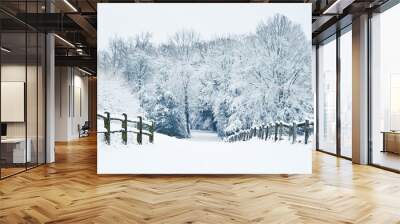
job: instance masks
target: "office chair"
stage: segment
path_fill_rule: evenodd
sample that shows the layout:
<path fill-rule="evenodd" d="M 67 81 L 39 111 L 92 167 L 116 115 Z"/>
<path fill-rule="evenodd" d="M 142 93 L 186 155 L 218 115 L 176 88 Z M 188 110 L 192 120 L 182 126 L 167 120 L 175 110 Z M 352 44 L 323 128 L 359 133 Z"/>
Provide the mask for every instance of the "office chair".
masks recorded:
<path fill-rule="evenodd" d="M 87 137 L 89 134 L 90 124 L 89 126 L 89 121 L 85 121 L 85 122 L 82 126 L 81 128 L 79 124 L 78 126 L 79 138 L 83 137 Z"/>

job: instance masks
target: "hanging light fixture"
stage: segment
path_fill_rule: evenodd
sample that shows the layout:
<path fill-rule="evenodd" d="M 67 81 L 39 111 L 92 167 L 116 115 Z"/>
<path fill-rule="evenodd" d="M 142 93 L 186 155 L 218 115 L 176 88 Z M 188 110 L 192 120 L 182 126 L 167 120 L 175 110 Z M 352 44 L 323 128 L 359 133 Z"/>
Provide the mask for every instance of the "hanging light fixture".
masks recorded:
<path fill-rule="evenodd" d="M 75 48 L 75 45 L 68 41 L 62 37 L 56 34 L 53 35 L 63 42 L 73 48 Z"/>
<path fill-rule="evenodd" d="M 68 0 L 64 0 L 64 3 L 70 7 L 68 8 L 71 8 L 74 12 L 78 12 L 78 11 Z"/>
<path fill-rule="evenodd" d="M 8 53 L 9 53 L 12 51 L 4 47 L 1 47 L 1 49 L 0 47 L 1 51 Z"/>

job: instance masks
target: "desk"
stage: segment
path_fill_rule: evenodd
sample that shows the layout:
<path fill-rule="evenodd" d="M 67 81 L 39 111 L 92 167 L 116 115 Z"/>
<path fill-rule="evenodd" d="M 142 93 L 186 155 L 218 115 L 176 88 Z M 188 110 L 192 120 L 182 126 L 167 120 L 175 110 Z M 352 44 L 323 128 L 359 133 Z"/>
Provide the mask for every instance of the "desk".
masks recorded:
<path fill-rule="evenodd" d="M 1 153 L 2 159 L 3 159 L 8 163 L 21 164 L 19 163 L 31 162 L 32 155 L 31 154 L 31 143 L 32 145 L 31 139 L 28 138 L 26 142 L 28 143 L 26 153 L 25 150 L 25 138 L 8 138 L 4 139 L 1 139 L 1 147 L 2 152 Z"/>
<path fill-rule="evenodd" d="M 380 133 L 383 133 L 383 151 L 381 152 L 390 152 L 398 154 L 400 154 L 400 131 L 385 131 Z"/>

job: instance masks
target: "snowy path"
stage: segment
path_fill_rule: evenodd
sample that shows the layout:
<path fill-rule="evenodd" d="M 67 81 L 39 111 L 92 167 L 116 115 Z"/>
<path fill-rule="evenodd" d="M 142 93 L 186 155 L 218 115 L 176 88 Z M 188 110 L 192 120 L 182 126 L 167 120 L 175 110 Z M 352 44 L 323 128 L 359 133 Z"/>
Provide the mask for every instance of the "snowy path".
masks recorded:
<path fill-rule="evenodd" d="M 302 144 L 292 144 L 286 141 L 276 142 L 254 139 L 244 142 L 227 143 L 219 140 L 215 133 L 199 131 L 193 131 L 193 139 L 179 139 L 161 134 L 157 133 L 155 135 L 154 144 L 148 144 L 141 145 L 133 144 L 134 139 L 130 138 L 132 142 L 126 145 L 121 144 L 120 135 L 112 136 L 111 141 L 111 145 L 104 145 L 101 134 L 98 139 L 98 173 L 101 174 L 268 174 L 272 173 L 279 174 L 285 173 L 292 174 L 300 173 L 304 174 L 311 173 L 311 165 L 312 161 L 311 150 L 311 144 L 306 145 Z"/>
<path fill-rule="evenodd" d="M 191 130 L 191 138 L 187 140 L 197 142 L 220 142 L 221 140 L 218 136 L 216 132 L 199 130 Z"/>

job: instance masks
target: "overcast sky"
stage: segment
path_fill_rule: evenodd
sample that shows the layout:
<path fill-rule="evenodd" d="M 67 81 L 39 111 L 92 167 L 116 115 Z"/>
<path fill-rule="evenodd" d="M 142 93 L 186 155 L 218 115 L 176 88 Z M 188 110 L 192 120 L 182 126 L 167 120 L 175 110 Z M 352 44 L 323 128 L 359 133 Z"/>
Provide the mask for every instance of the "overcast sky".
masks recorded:
<path fill-rule="evenodd" d="M 109 37 L 118 36 L 126 38 L 133 37 L 137 34 L 144 32 L 148 32 L 152 33 L 152 41 L 157 44 L 165 41 L 177 31 L 183 29 L 191 29 L 199 33 L 203 39 L 210 39 L 216 36 L 228 34 L 243 34 L 255 31 L 256 26 L 261 20 L 265 20 L 277 13 L 285 15 L 295 22 L 301 25 L 308 39 L 311 40 L 311 4 L 301 4 L 297 3 L 293 4 L 261 3 L 211 3 L 207 4 L 203 3 L 143 3 L 139 4 L 119 3 L 100 3 L 98 6 L 98 47 L 103 50 L 107 45 Z"/>

